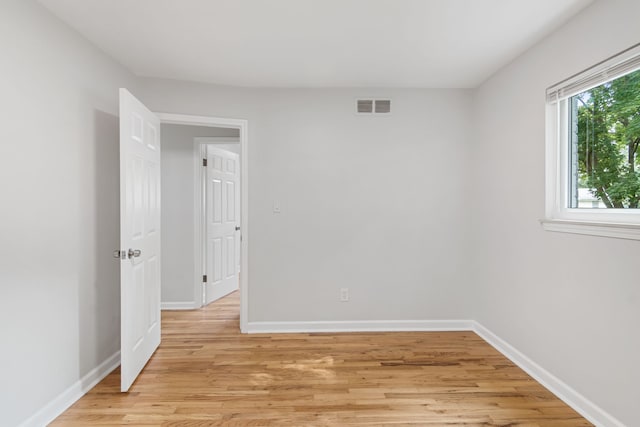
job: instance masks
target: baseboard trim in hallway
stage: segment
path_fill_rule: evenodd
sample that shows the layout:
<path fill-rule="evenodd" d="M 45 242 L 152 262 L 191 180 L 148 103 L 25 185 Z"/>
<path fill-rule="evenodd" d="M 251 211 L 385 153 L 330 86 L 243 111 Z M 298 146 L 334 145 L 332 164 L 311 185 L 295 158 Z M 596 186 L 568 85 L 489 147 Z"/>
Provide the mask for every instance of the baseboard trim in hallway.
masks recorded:
<path fill-rule="evenodd" d="M 161 302 L 161 310 L 191 310 L 196 309 L 201 307 L 193 301 L 186 301 L 182 302 Z"/>

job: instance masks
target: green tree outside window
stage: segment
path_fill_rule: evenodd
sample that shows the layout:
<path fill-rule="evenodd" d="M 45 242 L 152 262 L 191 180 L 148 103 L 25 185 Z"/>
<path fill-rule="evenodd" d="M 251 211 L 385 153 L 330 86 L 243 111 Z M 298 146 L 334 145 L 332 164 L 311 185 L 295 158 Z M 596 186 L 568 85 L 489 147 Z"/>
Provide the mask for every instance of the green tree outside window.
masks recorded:
<path fill-rule="evenodd" d="M 575 106 L 573 110 L 576 127 L 574 144 L 577 144 L 577 159 L 573 159 L 578 171 L 572 171 L 579 181 L 577 187 L 586 188 L 608 208 L 638 208 L 640 201 L 640 158 L 638 151 L 640 144 L 640 70 L 634 72 L 574 96 L 572 100 Z"/>

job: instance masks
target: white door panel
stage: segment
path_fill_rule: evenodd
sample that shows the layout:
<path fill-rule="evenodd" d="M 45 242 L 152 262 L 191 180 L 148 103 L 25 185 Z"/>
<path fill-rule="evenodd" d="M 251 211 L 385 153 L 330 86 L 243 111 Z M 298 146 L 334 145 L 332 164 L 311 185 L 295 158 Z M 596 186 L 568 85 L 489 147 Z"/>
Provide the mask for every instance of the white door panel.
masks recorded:
<path fill-rule="evenodd" d="M 127 391 L 159 345 L 161 332 L 160 317 L 160 126 L 159 119 L 125 89 L 120 89 L 120 166 L 121 206 L 121 249 L 126 254 L 121 261 L 121 391 Z"/>
<path fill-rule="evenodd" d="M 206 150 L 207 159 L 206 182 L 206 226 L 207 252 L 205 269 L 207 278 L 205 285 L 205 305 L 239 288 L 238 272 L 239 240 L 240 233 L 236 228 L 240 226 L 239 191 L 239 158 L 238 154 L 230 152 L 207 145 Z"/>

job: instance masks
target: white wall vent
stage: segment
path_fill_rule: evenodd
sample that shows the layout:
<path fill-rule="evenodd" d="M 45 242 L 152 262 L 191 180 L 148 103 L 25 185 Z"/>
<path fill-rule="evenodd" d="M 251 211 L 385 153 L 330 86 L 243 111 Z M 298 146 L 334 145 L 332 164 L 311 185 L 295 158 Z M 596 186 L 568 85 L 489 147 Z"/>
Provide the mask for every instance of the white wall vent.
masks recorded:
<path fill-rule="evenodd" d="M 357 99 L 357 110 L 356 108 L 357 114 L 391 114 L 391 99 Z"/>

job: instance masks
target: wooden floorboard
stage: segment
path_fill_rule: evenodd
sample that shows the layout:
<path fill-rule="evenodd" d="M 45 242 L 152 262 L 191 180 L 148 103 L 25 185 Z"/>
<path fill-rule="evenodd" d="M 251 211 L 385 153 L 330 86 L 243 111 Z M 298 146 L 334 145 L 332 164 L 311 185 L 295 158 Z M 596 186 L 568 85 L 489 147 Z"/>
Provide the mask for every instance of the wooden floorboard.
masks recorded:
<path fill-rule="evenodd" d="M 276 425 L 299 426 L 373 426 L 377 425 L 446 426 L 591 426 L 588 422 L 472 332 L 439 332 L 312 334 L 274 334 L 240 335 L 239 330 L 239 296 L 233 294 L 201 310 L 187 311 L 166 311 L 162 313 L 162 344 L 128 393 L 119 393 L 120 374 L 117 369 L 53 422 L 51 426 L 261 426 Z"/>

